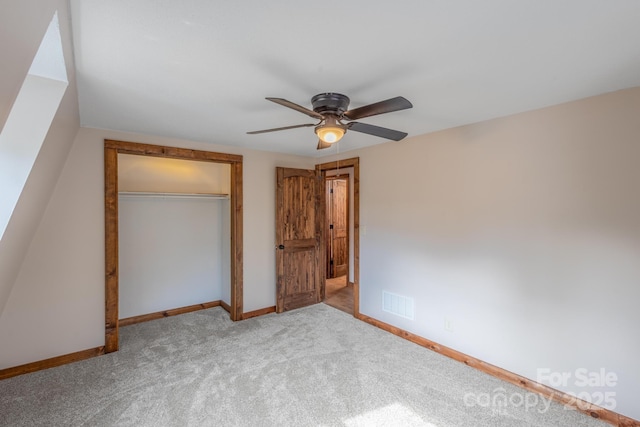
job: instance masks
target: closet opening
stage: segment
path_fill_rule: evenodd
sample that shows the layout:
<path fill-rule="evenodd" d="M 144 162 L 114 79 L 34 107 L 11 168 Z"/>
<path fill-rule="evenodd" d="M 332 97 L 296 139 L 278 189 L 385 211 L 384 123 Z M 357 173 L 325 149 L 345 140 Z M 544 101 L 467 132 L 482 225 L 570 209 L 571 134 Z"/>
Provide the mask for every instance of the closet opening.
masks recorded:
<path fill-rule="evenodd" d="M 242 320 L 242 156 L 211 152 L 118 141 L 105 140 L 105 309 L 105 353 L 118 350 L 118 328 L 125 325 L 173 314 L 221 305 L 228 311 L 232 320 Z"/>

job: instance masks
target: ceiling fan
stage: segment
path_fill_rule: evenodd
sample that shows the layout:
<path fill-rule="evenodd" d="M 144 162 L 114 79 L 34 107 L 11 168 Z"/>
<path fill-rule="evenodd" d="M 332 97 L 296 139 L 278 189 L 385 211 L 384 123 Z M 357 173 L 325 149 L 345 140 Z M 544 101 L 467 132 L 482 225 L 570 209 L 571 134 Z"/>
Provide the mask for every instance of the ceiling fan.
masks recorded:
<path fill-rule="evenodd" d="M 408 100 L 401 96 L 360 107 L 351 110 L 347 110 L 350 100 L 347 96 L 337 93 L 322 93 L 312 97 L 311 102 L 313 110 L 309 109 L 284 99 L 268 97 L 265 99 L 300 112 L 321 121 L 315 124 L 304 124 L 247 132 L 247 134 L 257 134 L 306 127 L 315 127 L 315 133 L 319 136 L 318 150 L 330 147 L 333 143 L 337 142 L 343 137 L 347 130 L 351 130 L 397 141 L 406 137 L 407 133 L 373 125 L 353 121 L 362 118 L 414 107 Z M 347 124 L 342 121 L 349 121 Z"/>

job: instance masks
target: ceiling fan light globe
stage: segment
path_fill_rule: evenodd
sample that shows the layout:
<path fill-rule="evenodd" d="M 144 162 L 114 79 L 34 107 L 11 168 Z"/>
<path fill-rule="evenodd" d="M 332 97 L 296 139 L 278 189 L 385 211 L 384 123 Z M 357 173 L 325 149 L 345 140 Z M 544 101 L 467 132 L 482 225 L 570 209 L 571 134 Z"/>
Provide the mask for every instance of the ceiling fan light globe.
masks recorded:
<path fill-rule="evenodd" d="M 343 136 L 345 132 L 343 128 L 337 127 L 332 127 L 326 126 L 328 127 L 323 127 L 316 129 L 316 133 L 319 138 L 324 142 L 332 144 L 339 141 Z"/>

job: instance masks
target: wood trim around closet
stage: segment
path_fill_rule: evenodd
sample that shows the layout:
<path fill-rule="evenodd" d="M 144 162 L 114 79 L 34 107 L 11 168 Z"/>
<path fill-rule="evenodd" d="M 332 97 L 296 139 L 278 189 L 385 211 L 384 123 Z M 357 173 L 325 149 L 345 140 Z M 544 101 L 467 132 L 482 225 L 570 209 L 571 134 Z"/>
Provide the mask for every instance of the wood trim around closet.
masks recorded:
<path fill-rule="evenodd" d="M 118 350 L 119 321 L 118 310 L 118 154 L 128 154 L 229 164 L 231 171 L 231 262 L 230 269 L 231 289 L 230 318 L 235 321 L 242 320 L 243 308 L 243 205 L 242 172 L 243 157 L 239 155 L 211 152 L 207 151 L 112 140 L 106 139 L 104 143 L 105 183 L 105 341 L 104 352 L 109 353 Z"/>
<path fill-rule="evenodd" d="M 183 307 L 165 310 L 157 312 L 151 313 L 119 319 L 119 327 L 122 327 L 144 322 L 155 320 L 193 312 L 221 306 L 222 302 L 221 300 L 217 300 Z"/>

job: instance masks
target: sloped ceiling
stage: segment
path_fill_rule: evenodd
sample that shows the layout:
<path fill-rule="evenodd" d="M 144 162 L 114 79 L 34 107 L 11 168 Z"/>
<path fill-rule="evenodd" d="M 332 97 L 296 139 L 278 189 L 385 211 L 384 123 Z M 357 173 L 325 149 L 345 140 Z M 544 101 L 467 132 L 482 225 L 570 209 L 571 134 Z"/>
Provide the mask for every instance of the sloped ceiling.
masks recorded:
<path fill-rule="evenodd" d="M 310 98 L 319 92 L 339 92 L 350 96 L 352 108 L 400 95 L 409 99 L 415 108 L 368 118 L 361 121 L 408 132 L 408 137 L 640 85 L 640 3 L 636 0 L 482 0 L 409 0 L 400 2 L 344 1 L 244 1 L 226 2 L 206 0 L 71 0 L 82 125 L 225 144 L 311 156 L 330 154 L 334 149 L 316 151 L 316 138 L 311 127 L 261 135 L 247 135 L 246 131 L 313 122 L 311 118 L 263 99 L 267 96 L 284 98 L 310 108 Z M 387 140 L 351 131 L 339 144 L 340 152 L 379 143 Z"/>

